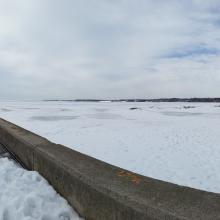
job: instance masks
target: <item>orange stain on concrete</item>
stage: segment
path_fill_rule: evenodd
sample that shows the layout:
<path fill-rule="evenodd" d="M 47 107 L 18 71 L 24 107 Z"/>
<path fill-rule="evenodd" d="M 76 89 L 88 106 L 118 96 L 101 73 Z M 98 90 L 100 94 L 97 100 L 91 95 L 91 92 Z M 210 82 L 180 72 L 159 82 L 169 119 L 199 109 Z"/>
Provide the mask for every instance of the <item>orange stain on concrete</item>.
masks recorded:
<path fill-rule="evenodd" d="M 126 171 L 119 171 L 117 174 L 118 177 L 124 177 L 128 179 L 132 182 L 136 184 L 139 184 L 141 180 L 142 179 L 138 176 L 130 172 Z"/>

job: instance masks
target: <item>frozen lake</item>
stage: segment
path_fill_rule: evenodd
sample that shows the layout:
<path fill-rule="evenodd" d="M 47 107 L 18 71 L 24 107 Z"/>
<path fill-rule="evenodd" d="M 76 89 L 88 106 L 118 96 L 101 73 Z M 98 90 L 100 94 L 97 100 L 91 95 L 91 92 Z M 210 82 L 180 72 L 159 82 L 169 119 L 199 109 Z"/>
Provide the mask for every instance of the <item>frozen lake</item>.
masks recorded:
<path fill-rule="evenodd" d="M 14 101 L 6 102 L 0 101 L 0 117 L 10 121 L 45 137 L 54 142 L 62 144 L 81 152 L 107 162 L 147 176 L 191 187 L 220 193 L 220 104 L 212 103 L 117 103 L 61 102 L 16 102 Z"/>

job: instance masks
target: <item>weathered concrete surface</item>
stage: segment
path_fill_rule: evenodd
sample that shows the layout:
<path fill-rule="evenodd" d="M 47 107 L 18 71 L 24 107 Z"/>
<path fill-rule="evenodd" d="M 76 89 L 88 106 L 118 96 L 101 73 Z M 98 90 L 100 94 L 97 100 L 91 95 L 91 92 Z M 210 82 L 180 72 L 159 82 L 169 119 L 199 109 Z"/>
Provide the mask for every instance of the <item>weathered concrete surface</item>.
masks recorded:
<path fill-rule="evenodd" d="M 5 148 L 0 144 L 0 158 L 3 157 L 3 156 L 6 152 Z"/>
<path fill-rule="evenodd" d="M 4 145 L 3 147 L 0 143 L 0 158 L 7 158 L 5 157 L 12 159 L 11 155 L 10 155 L 4 147 Z M 0 176 L 0 178 L 1 178 L 1 177 Z"/>
<path fill-rule="evenodd" d="M 5 151 L 0 143 L 0 154 L 4 153 Z"/>
<path fill-rule="evenodd" d="M 0 122 L 0 142 L 8 148 L 19 159 L 25 164 L 28 169 L 39 171 L 54 187 L 61 195 L 65 197 L 74 208 L 84 217 L 89 220 L 188 220 L 220 220 L 220 195 L 216 194 L 179 186 L 139 175 L 127 171 L 100 161 L 60 145 L 54 144 L 43 138 L 15 125 L 1 119 Z"/>

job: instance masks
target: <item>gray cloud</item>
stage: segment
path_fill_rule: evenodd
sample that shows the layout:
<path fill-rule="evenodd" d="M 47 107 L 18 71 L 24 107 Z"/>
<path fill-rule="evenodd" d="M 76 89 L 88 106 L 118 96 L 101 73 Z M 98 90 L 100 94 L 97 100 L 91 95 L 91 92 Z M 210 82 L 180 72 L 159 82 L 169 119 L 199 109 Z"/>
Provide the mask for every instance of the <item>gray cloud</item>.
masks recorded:
<path fill-rule="evenodd" d="M 13 0 L 0 1 L 0 98 L 16 98 L 38 99 L 57 98 L 98 98 L 169 97 L 177 96 L 181 97 L 200 96 L 218 96 L 220 91 L 220 72 L 219 68 L 220 34 L 219 26 L 220 22 L 220 3 L 216 0 L 205 1 L 201 0 L 156 0 L 121 0 L 115 1 L 111 0 L 83 0 L 79 1 L 71 0 Z"/>

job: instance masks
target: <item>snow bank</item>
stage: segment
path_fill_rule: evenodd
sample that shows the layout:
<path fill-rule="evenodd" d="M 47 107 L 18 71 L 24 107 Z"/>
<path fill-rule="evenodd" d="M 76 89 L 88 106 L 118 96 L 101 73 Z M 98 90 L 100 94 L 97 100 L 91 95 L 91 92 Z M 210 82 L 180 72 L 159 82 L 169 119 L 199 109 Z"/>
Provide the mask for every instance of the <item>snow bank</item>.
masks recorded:
<path fill-rule="evenodd" d="M 0 219 L 3 220 L 81 220 L 78 216 L 67 203 L 64 199 L 57 194 L 53 188 L 49 185 L 47 181 L 36 172 L 32 171 L 28 171 L 20 167 L 13 161 L 6 158 L 0 158 Z"/>

